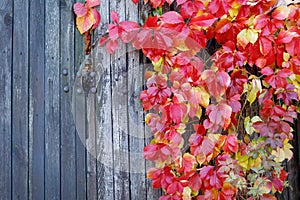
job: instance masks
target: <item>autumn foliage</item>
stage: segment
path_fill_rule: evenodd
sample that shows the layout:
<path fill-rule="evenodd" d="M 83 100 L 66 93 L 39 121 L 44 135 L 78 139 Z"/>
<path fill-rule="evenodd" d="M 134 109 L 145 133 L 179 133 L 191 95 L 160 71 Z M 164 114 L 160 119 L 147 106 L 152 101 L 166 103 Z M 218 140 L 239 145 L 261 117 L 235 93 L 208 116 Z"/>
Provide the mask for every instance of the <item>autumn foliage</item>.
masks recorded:
<path fill-rule="evenodd" d="M 288 175 L 283 166 L 283 161 L 292 159 L 293 154 L 290 142 L 293 138 L 292 125 L 297 117 L 300 87 L 300 6 L 295 4 L 276 6 L 277 1 L 271 0 L 145 0 L 145 3 L 152 4 L 153 10 L 142 25 L 131 21 L 120 21 L 117 13 L 111 12 L 112 23 L 108 25 L 109 34 L 101 38 L 100 42 L 110 54 L 118 49 L 120 43 L 131 43 L 137 49 L 141 49 L 144 54 L 153 64 L 153 71 L 146 71 L 147 88 L 139 94 L 146 114 L 145 121 L 153 133 L 153 140 L 144 149 L 144 157 L 156 163 L 156 167 L 149 169 L 147 177 L 152 179 L 153 188 L 163 188 L 164 194 L 159 200 L 196 199 L 224 200 L 241 198 L 250 200 L 255 199 L 268 200 L 275 199 L 275 193 L 281 193 L 287 184 L 286 179 Z M 97 25 L 97 20 L 87 26 L 81 24 L 82 20 L 89 22 L 94 11 L 90 8 L 98 4 L 88 0 L 84 10 L 75 10 L 77 16 L 83 18 L 76 22 L 81 33 Z M 172 5 L 172 11 L 165 11 L 160 8 L 167 4 Z M 249 110 L 259 108 L 259 112 L 249 114 Z"/>

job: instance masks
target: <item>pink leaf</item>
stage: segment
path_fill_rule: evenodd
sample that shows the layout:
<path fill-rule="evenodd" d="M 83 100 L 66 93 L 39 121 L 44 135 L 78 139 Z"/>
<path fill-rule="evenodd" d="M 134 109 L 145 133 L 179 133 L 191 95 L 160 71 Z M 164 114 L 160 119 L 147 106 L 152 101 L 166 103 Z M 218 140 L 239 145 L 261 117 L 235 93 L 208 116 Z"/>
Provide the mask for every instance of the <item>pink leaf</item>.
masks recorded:
<path fill-rule="evenodd" d="M 91 7 L 99 6 L 100 4 L 100 0 L 86 0 L 86 5 L 87 3 L 88 7 L 92 8 Z"/>
<path fill-rule="evenodd" d="M 84 4 L 80 3 L 75 3 L 73 7 L 75 13 L 77 17 L 81 17 L 86 15 L 88 11 L 88 9 Z"/>
<path fill-rule="evenodd" d="M 203 27 L 208 27 L 212 25 L 215 21 L 216 19 L 213 15 L 209 14 L 202 14 L 198 16 L 192 18 L 189 24 L 191 27 L 195 26 L 195 28 L 200 27 L 198 26 Z"/>
<path fill-rule="evenodd" d="M 94 29 L 96 29 L 98 26 L 101 20 L 101 17 L 99 12 L 97 11 L 99 10 L 93 9 L 91 10 L 94 17 L 95 21 L 93 28 Z"/>
<path fill-rule="evenodd" d="M 119 22 L 119 15 L 114 11 L 112 11 L 111 14 L 111 18 L 114 22 L 118 24 Z"/>
<path fill-rule="evenodd" d="M 119 43 L 118 45 L 118 40 L 110 40 L 106 45 L 106 49 L 108 53 L 112 54 L 118 49 Z"/>
<path fill-rule="evenodd" d="M 164 23 L 171 24 L 177 24 L 182 23 L 184 22 L 182 16 L 178 13 L 174 11 L 170 11 L 165 13 L 160 17 L 160 20 L 164 22 Z"/>

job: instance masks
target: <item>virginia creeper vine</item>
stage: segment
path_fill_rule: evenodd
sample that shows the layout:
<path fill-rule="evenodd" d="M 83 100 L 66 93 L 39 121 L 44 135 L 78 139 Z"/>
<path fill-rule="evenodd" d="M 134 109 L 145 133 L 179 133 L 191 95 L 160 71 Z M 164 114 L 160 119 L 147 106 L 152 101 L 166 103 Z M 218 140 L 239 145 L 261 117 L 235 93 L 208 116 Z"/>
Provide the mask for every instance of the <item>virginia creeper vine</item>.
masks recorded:
<path fill-rule="evenodd" d="M 153 71 L 146 71 L 147 89 L 141 92 L 140 97 L 144 110 L 148 112 L 145 121 L 153 133 L 153 140 L 144 149 L 144 157 L 156 163 L 156 167 L 149 169 L 147 177 L 152 179 L 153 188 L 163 188 L 164 194 L 159 200 L 202 199 L 220 200 L 225 199 L 276 199 L 275 194 L 281 193 L 287 184 L 286 179 L 288 174 L 283 167 L 283 161 L 292 159 L 292 145 L 288 142 L 293 139 L 292 125 L 297 117 L 300 88 L 300 4 L 278 5 L 276 0 L 145 0 L 144 4 L 151 4 L 153 11 L 141 25 L 131 21 L 120 21 L 117 12 L 111 12 L 112 23 L 108 25 L 108 35 L 100 38 L 100 45 L 104 45 L 109 54 L 118 50 L 119 42 L 130 43 L 137 49 L 141 49 L 145 56 L 150 59 L 154 66 Z M 99 5 L 100 1 L 87 0 L 86 5 L 75 4 L 74 9 L 77 16 L 77 25 L 80 32 L 85 33 L 97 27 L 99 21 L 93 7 Z M 160 8 L 168 3 L 174 9 L 168 12 Z M 254 114 L 247 111 L 259 107 L 259 112 Z M 202 53 L 211 54 L 207 60 Z"/>

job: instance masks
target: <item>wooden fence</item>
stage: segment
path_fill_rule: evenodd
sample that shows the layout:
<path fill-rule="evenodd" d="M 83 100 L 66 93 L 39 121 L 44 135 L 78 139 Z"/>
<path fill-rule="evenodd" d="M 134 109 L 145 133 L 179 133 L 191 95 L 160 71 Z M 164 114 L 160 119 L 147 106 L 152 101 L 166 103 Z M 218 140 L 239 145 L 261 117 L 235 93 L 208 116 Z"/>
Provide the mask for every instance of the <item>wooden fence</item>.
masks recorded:
<path fill-rule="evenodd" d="M 92 83 L 82 88 L 82 76 L 84 72 L 80 67 L 84 60 L 83 49 L 83 41 L 74 26 L 74 16 L 72 12 L 72 6 L 75 0 L 1 0 L 0 7 L 0 75 L 1 79 L 0 88 L 0 200 L 16 199 L 25 200 L 59 199 L 70 200 L 77 199 L 124 200 L 128 199 L 147 200 L 158 199 L 161 191 L 152 189 L 150 180 L 146 179 L 145 171 L 152 165 L 142 158 L 142 149 L 151 139 L 148 130 L 143 123 L 144 116 L 138 97 L 144 83 L 143 74 L 146 67 L 139 53 L 128 46 L 122 46 L 116 54 L 110 56 L 101 48 L 95 48 L 92 57 L 95 73 L 86 78 Z M 136 6 L 129 0 L 118 0 L 114 1 L 102 0 L 100 10 L 102 17 L 101 27 L 97 30 L 99 34 L 105 32 L 109 18 L 109 14 L 113 9 L 119 13 L 121 19 L 137 21 L 141 12 L 141 5 L 138 13 Z M 295 135 L 295 158 L 287 166 L 291 174 L 290 179 L 293 190 L 285 190 L 283 199 L 299 199 L 299 150 L 297 140 L 299 136 Z"/>

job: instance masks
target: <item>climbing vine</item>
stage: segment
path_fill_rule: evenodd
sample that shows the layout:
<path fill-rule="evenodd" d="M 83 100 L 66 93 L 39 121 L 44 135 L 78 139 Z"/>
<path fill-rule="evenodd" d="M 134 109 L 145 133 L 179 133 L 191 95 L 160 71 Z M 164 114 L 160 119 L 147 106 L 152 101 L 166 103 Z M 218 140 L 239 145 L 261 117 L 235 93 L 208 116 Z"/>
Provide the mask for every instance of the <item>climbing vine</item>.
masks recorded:
<path fill-rule="evenodd" d="M 146 0 L 143 2 L 152 6 L 152 11 L 142 24 L 131 21 L 120 21 L 117 12 L 111 12 L 112 23 L 108 25 L 108 34 L 100 39 L 100 45 L 105 47 L 108 53 L 114 53 L 118 48 L 120 43 L 131 43 L 137 50 L 141 49 L 144 54 L 153 64 L 153 70 L 145 73 L 147 88 L 141 92 L 140 97 L 146 116 L 145 121 L 153 133 L 153 140 L 144 149 L 144 157 L 156 163 L 156 167 L 149 169 L 147 177 L 152 179 L 153 188 L 163 188 L 164 194 L 159 200 L 217 199 L 256 199 L 267 200 L 276 199 L 275 194 L 281 193 L 288 184 L 286 180 L 288 173 L 284 170 L 283 162 L 292 158 L 292 145 L 288 142 L 293 139 L 293 124 L 299 111 L 300 77 L 300 5 L 291 3 L 280 5 L 274 0 Z M 87 0 L 86 4 L 76 3 L 73 8 L 77 16 L 77 26 L 81 34 L 91 34 L 91 30 L 96 28 L 100 20 L 100 14 L 92 7 L 100 5 L 100 0 Z M 168 5 L 170 9 L 163 9 Z"/>

